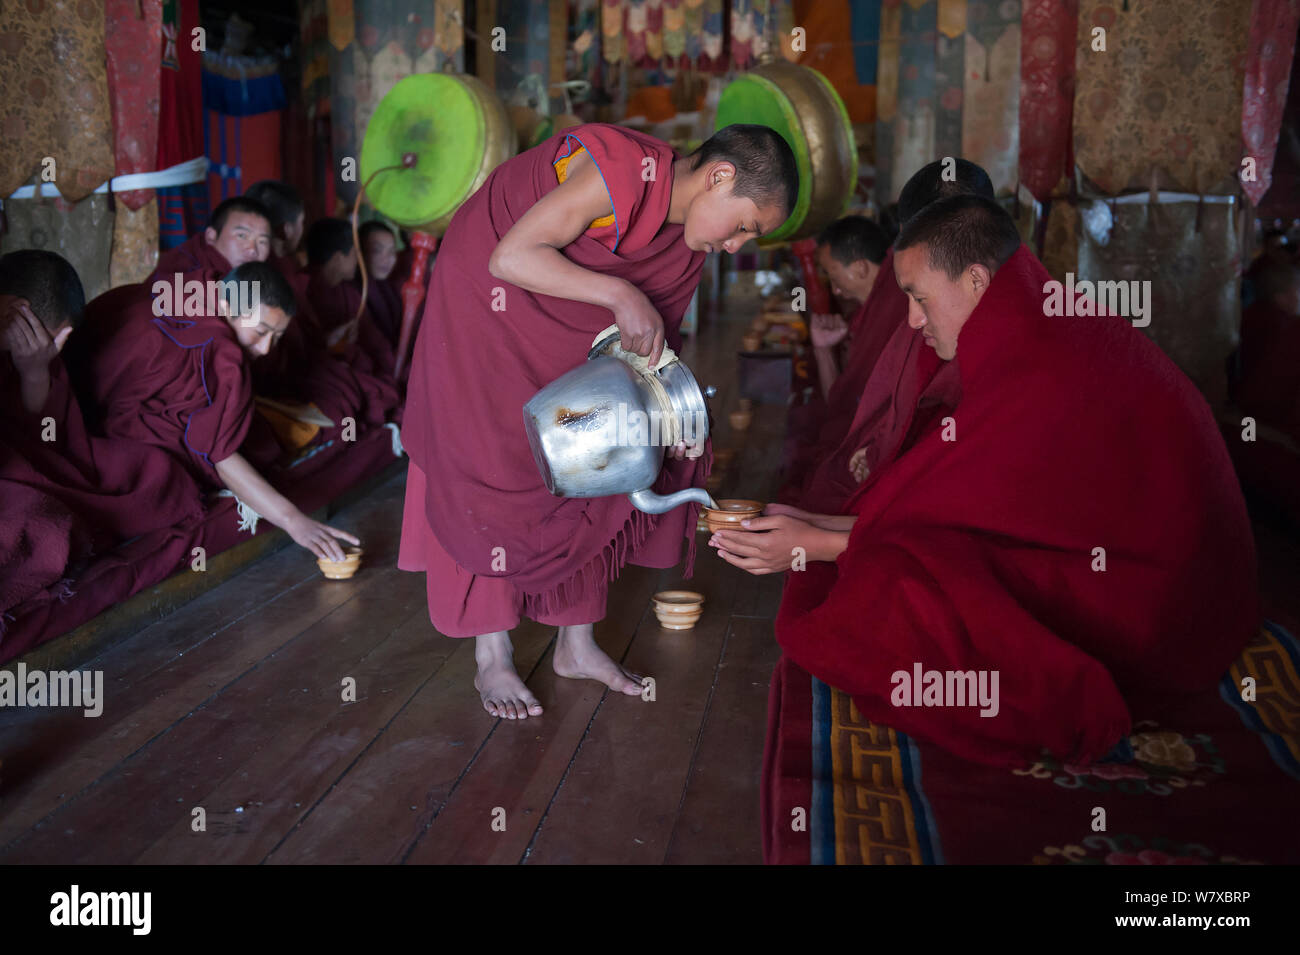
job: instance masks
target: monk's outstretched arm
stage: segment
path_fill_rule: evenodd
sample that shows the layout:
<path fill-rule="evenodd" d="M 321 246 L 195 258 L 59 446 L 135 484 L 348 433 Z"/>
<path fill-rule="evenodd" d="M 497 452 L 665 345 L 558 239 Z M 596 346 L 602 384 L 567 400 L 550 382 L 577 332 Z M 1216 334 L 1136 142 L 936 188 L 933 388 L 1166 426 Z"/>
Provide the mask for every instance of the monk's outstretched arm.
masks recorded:
<path fill-rule="evenodd" d="M 351 534 L 313 520 L 272 487 L 242 455 L 236 453 L 214 465 L 224 485 L 242 501 L 263 517 L 285 530 L 296 542 L 318 556 L 333 560 L 342 560 L 345 555 L 336 538 L 358 545 L 360 541 Z"/>
<path fill-rule="evenodd" d="M 765 506 L 764 515 L 787 515 L 822 529 L 847 532 L 852 529 L 857 519 L 857 515 L 833 515 L 813 513 L 787 505 L 776 503 Z"/>
<path fill-rule="evenodd" d="M 611 201 L 598 167 L 582 152 L 570 164 L 566 180 L 534 204 L 499 241 L 487 264 L 491 275 L 529 291 L 609 308 L 622 334 L 621 343 L 624 348 L 657 362 L 665 339 L 662 317 L 644 293 L 625 279 L 593 272 L 576 265 L 559 251 L 587 231 L 592 221 L 612 213 Z"/>

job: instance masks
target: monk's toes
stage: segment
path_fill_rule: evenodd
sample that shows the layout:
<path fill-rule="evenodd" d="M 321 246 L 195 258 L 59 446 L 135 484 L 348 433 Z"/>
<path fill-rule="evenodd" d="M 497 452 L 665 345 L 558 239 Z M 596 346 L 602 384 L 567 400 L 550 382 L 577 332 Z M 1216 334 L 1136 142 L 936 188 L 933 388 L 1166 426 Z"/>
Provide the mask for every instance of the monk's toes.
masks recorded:
<path fill-rule="evenodd" d="M 643 678 L 624 669 L 620 668 L 624 680 L 620 686 L 612 687 L 625 695 L 640 696 L 643 690 Z"/>

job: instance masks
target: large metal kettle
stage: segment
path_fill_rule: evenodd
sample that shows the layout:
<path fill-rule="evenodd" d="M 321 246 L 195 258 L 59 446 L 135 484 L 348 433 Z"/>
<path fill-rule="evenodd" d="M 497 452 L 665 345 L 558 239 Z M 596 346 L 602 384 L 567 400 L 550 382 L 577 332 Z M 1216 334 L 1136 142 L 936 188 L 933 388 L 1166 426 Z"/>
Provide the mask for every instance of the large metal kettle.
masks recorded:
<path fill-rule="evenodd" d="M 687 366 L 668 350 L 653 370 L 645 359 L 622 350 L 616 327 L 598 336 L 585 362 L 541 389 L 523 408 L 524 424 L 532 453 L 549 492 L 558 496 L 583 499 L 625 493 L 638 510 L 659 515 L 691 500 L 714 508 L 716 504 L 703 488 L 688 488 L 666 496 L 650 491 L 661 470 L 666 449 L 681 441 L 701 446 L 708 436 L 708 415 L 705 400 L 716 392 L 712 387 L 702 391 Z"/>

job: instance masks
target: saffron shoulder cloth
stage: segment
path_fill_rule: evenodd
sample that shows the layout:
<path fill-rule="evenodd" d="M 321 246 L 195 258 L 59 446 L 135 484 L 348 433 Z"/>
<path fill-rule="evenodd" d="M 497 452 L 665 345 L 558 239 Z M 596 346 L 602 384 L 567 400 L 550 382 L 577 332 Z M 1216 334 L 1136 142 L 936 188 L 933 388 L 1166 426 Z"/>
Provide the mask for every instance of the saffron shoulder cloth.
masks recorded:
<path fill-rule="evenodd" d="M 777 639 L 796 663 L 852 696 L 863 716 L 942 746 L 960 757 L 993 764 L 1022 764 L 1043 750 L 1085 762 L 1104 756 L 1129 728 L 1129 702 L 1148 692 L 1197 690 L 1212 685 L 1258 627 L 1259 607 L 1252 533 L 1237 481 L 1208 406 L 1192 384 L 1151 341 L 1120 317 L 1052 318 L 1043 313 L 1044 283 L 1051 279 L 1024 246 L 998 273 L 961 333 L 957 358 L 962 385 L 951 428 L 934 425 L 903 453 L 875 470 L 845 508 L 859 518 L 839 560 L 790 574 L 776 625 Z M 925 670 L 1000 671 L 999 715 L 982 718 L 977 707 L 937 708 L 891 706 L 892 673 Z"/>
<path fill-rule="evenodd" d="M 568 299 L 532 293 L 492 277 L 487 261 L 501 238 L 528 209 L 558 185 L 554 163 L 582 147 L 597 165 L 611 196 L 614 222 L 593 227 L 561 251 L 571 261 L 585 269 L 626 279 L 646 294 L 664 319 L 667 345 L 680 349 L 679 322 L 700 279 L 704 256 L 686 248 L 683 226 L 666 224 L 676 153 L 652 137 L 604 124 L 588 124 L 567 130 L 499 166 L 455 215 L 440 246 L 414 351 L 403 430 L 405 448 L 428 478 L 425 506 L 428 523 L 446 552 L 471 573 L 507 577 L 546 607 L 561 607 L 614 573 L 627 560 L 648 566 L 672 566 L 680 558 L 682 539 L 688 543 L 687 574 L 693 561 L 695 505 L 655 517 L 635 510 L 624 496 L 564 500 L 547 493 L 523 429 L 522 407 L 538 390 L 584 361 L 594 336 L 612 322 L 610 310 Z M 665 492 L 702 484 L 710 457 L 666 462 L 654 490 Z M 504 548 L 507 572 L 492 569 L 496 548 Z"/>

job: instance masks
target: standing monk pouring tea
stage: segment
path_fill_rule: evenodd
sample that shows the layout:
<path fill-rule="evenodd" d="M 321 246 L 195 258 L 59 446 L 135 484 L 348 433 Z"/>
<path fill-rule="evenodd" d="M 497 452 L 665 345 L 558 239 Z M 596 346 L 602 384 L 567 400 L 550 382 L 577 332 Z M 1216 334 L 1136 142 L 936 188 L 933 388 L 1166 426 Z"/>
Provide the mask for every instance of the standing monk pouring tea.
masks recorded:
<path fill-rule="evenodd" d="M 763 126 L 734 125 L 721 130 L 687 158 L 648 135 L 604 124 L 577 126 L 500 165 L 454 216 L 441 245 L 413 358 L 402 438 L 411 457 L 399 568 L 427 571 L 430 620 L 443 635 L 476 638 L 477 688 L 489 714 L 512 719 L 540 715 L 542 707 L 515 671 L 508 631 L 524 616 L 560 628 L 553 665 L 560 676 L 598 680 L 628 696 L 641 693 L 640 678 L 621 667 L 595 644 L 592 626 L 604 616 L 608 583 L 626 561 L 657 568 L 675 565 L 686 538 L 688 570 L 693 559 L 695 510 L 688 507 L 657 516 L 635 511 L 625 496 L 560 500 L 546 491 L 523 428 L 522 407 L 537 391 L 583 361 L 598 333 L 615 321 L 624 348 L 656 362 L 665 346 L 680 348 L 680 320 L 699 282 L 705 251 L 735 251 L 748 240 L 778 228 L 793 208 L 798 188 L 794 155 L 779 134 Z M 702 450 L 676 446 L 653 490 L 662 494 L 703 483 Z"/>

